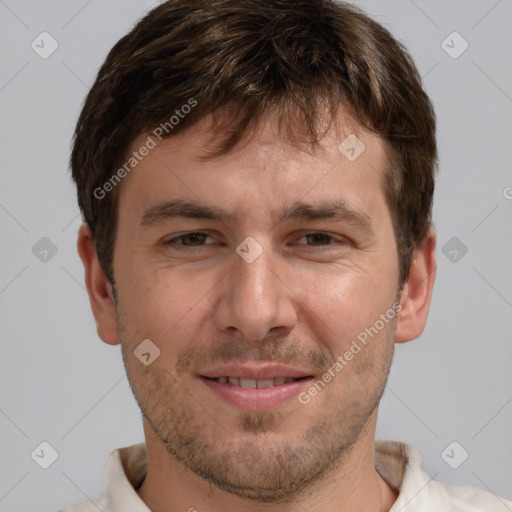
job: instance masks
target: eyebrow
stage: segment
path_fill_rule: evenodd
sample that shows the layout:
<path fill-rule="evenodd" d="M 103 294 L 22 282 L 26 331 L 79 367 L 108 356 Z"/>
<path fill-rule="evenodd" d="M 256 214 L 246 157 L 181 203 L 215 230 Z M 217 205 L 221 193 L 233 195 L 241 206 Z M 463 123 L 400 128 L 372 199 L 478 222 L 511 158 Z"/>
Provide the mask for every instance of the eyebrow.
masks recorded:
<path fill-rule="evenodd" d="M 368 215 L 342 199 L 320 201 L 314 204 L 298 201 L 277 211 L 272 211 L 272 217 L 276 223 L 293 220 L 318 220 L 329 219 L 351 223 L 372 234 L 372 221 Z M 199 219 L 218 221 L 226 223 L 234 222 L 238 219 L 235 214 L 229 212 L 220 206 L 210 205 L 190 200 L 180 199 L 175 199 L 158 203 L 150 207 L 141 215 L 139 224 L 142 228 L 147 229 L 153 226 L 176 218 Z"/>

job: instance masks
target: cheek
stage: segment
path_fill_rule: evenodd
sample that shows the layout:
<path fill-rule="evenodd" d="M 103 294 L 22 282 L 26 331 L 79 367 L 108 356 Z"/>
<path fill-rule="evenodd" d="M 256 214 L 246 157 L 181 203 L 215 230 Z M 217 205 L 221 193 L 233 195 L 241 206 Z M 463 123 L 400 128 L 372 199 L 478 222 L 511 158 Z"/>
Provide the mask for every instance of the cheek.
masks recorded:
<path fill-rule="evenodd" d="M 122 289 L 122 299 L 120 303 L 128 338 L 130 343 L 136 343 L 136 339 L 143 339 L 148 338 L 155 342 L 159 347 L 166 347 L 170 345 L 178 350 L 182 348 L 178 345 L 184 341 L 193 342 L 195 336 L 193 327 L 203 325 L 203 319 L 210 305 L 207 293 L 213 285 L 214 281 L 210 284 L 207 276 L 202 274 L 200 283 L 197 272 L 185 274 L 171 269 L 160 269 L 149 271 L 138 278 L 131 276 L 126 280 L 127 286 Z"/>
<path fill-rule="evenodd" d="M 389 264 L 382 252 L 378 255 L 364 255 L 336 264 L 324 264 L 302 263 L 292 268 L 284 266 L 279 276 L 291 291 L 280 298 L 297 311 L 297 332 L 308 332 L 308 337 L 322 345 L 333 355 L 343 353 L 360 332 L 373 324 L 392 304 L 396 287 Z M 135 345 L 147 337 L 168 353 L 167 357 L 194 346 L 205 346 L 201 332 L 213 328 L 216 312 L 220 302 L 226 298 L 221 294 L 230 292 L 223 279 L 226 269 L 214 268 L 199 270 L 141 265 L 133 268 L 124 267 L 125 271 L 119 278 L 120 304 L 127 333 L 124 342 Z"/>
<path fill-rule="evenodd" d="M 302 310 L 308 324 L 314 321 L 317 326 L 323 326 L 323 330 L 332 349 L 336 348 L 342 350 L 364 329 L 373 325 L 392 305 L 395 299 L 396 283 L 381 273 L 371 272 L 361 268 L 338 268 L 330 272 L 321 272 L 302 273 L 301 278 L 303 282 L 313 283 L 302 288 L 301 296 L 304 306 Z"/>

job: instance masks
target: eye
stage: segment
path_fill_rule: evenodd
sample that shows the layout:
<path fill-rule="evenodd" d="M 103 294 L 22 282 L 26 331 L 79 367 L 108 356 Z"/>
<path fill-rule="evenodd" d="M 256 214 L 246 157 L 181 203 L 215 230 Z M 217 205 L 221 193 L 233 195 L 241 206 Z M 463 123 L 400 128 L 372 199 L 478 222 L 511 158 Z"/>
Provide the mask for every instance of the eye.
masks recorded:
<path fill-rule="evenodd" d="M 185 247 L 200 247 L 204 245 L 205 239 L 209 238 L 214 239 L 207 234 L 200 232 L 189 232 L 191 233 L 186 233 L 174 238 L 168 240 L 163 243 L 167 245 L 177 246 L 178 249 L 181 249 Z M 178 247 L 182 245 L 184 247 Z"/>
<path fill-rule="evenodd" d="M 327 244 L 332 240 L 331 236 L 325 233 L 310 233 L 303 236 L 299 240 L 303 239 L 303 238 L 308 240 L 312 242 L 311 246 L 312 245 L 322 245 Z"/>
<path fill-rule="evenodd" d="M 312 243 L 307 243 L 306 245 L 314 247 L 318 246 L 333 245 L 333 243 L 343 243 L 341 244 L 348 242 L 342 237 L 340 237 L 336 240 L 334 236 L 327 233 L 319 232 L 315 232 L 311 233 L 307 233 L 297 240 L 305 239 Z"/>
<path fill-rule="evenodd" d="M 174 249 L 179 250 L 185 250 L 193 248 L 199 248 L 214 245 L 216 240 L 206 233 L 202 232 L 188 232 L 164 241 L 164 246 L 170 246 Z M 336 237 L 328 233 L 322 232 L 312 232 L 308 233 L 304 233 L 296 242 L 297 245 L 305 245 L 309 247 L 315 247 L 329 249 L 326 246 L 342 245 L 347 244 L 347 240 L 343 236 Z M 213 242 L 206 243 L 208 238 Z M 302 240 L 306 240 L 306 244 L 301 243 Z"/>

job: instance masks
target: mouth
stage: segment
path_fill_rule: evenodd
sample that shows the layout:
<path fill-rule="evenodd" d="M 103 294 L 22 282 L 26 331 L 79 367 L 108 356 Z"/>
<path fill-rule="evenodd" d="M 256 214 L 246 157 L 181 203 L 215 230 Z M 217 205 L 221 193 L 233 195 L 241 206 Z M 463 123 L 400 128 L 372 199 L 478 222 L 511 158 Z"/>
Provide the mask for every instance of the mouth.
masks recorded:
<path fill-rule="evenodd" d="M 227 376 L 223 376 L 214 378 L 202 376 L 203 378 L 224 384 L 228 383 L 231 385 L 247 389 L 262 389 L 276 387 L 288 383 L 309 379 L 311 376 L 298 377 L 298 378 L 280 376 L 270 379 L 251 379 Z"/>
<path fill-rule="evenodd" d="M 235 366 L 231 365 L 206 371 L 199 376 L 202 382 L 223 402 L 233 407 L 247 411 L 260 411 L 272 409 L 283 405 L 297 395 L 315 377 L 307 371 L 278 365 L 256 366 Z"/>

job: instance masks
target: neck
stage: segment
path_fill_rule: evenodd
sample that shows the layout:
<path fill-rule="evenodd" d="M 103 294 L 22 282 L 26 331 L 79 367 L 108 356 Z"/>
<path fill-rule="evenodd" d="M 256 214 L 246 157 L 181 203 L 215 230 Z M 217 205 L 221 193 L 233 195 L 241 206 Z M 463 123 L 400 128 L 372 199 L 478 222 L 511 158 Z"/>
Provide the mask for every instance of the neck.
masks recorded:
<path fill-rule="evenodd" d="M 201 511 L 214 512 L 222 512 L 232 509 L 242 509 L 247 512 L 316 512 L 347 512 L 357 510 L 361 512 L 388 512 L 397 498 L 397 492 L 388 485 L 375 469 L 374 450 L 376 411 L 374 411 L 351 450 L 322 480 L 316 482 L 295 497 L 286 501 L 274 502 L 259 502 L 248 500 L 219 489 L 192 472 L 169 454 L 154 431 L 145 420 L 144 425 L 148 462 L 148 470 L 145 480 L 137 492 L 139 496 L 153 512 Z"/>

